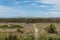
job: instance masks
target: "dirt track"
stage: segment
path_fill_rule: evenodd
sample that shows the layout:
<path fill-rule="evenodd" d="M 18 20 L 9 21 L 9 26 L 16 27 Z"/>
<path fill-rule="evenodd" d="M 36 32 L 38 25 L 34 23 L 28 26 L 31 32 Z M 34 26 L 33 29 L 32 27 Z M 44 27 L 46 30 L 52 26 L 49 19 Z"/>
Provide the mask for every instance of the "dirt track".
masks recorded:
<path fill-rule="evenodd" d="M 35 24 L 33 24 L 33 28 L 35 39 L 35 40 L 39 40 L 39 36 L 38 33 L 39 29 L 37 28 L 36 28 Z"/>

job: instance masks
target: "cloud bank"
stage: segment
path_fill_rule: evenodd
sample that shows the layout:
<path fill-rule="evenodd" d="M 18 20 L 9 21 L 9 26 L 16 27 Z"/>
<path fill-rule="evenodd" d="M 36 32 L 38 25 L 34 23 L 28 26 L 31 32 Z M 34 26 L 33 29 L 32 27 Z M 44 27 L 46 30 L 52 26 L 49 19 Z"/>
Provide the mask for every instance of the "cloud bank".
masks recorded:
<path fill-rule="evenodd" d="M 60 16 L 60 0 L 0 0 L 0 17 L 19 17 L 17 16 L 26 17 L 60 17 L 59 14 Z"/>

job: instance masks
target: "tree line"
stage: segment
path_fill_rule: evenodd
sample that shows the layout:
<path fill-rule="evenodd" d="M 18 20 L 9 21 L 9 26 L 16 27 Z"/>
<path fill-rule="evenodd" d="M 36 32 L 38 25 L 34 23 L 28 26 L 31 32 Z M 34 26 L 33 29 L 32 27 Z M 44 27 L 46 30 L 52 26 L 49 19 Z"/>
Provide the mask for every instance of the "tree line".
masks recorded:
<path fill-rule="evenodd" d="M 60 23 L 60 18 L 0 18 L 0 22 L 17 22 L 24 23 L 22 22 L 29 23 Z"/>

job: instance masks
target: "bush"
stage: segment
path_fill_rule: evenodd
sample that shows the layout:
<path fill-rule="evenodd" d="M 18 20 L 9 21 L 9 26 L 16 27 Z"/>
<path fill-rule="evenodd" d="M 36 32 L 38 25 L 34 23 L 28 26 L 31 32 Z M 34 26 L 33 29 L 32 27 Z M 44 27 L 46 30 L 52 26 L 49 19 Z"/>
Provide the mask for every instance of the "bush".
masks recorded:
<path fill-rule="evenodd" d="M 51 25 L 48 26 L 50 27 L 46 27 L 45 30 L 49 33 L 57 33 L 56 28 L 52 23 Z"/>
<path fill-rule="evenodd" d="M 7 25 L 0 25 L 0 28 L 9 28 L 9 26 Z"/>
<path fill-rule="evenodd" d="M 26 40 L 34 40 L 34 35 L 31 31 L 30 33 L 28 33 L 25 39 Z"/>
<path fill-rule="evenodd" d="M 13 25 L 12 24 L 10 25 L 0 25 L 0 28 L 5 28 L 3 29 L 8 28 L 24 28 L 24 27 L 20 25 L 15 25 L 17 24 Z"/>
<path fill-rule="evenodd" d="M 24 28 L 22 26 L 18 25 L 10 25 L 12 29 L 13 28 Z"/>
<path fill-rule="evenodd" d="M 17 29 L 17 32 L 23 33 L 24 31 L 20 29 Z"/>
<path fill-rule="evenodd" d="M 9 35 L 9 36 L 4 39 L 6 40 L 18 40 L 16 35 Z"/>
<path fill-rule="evenodd" d="M 51 37 L 49 37 L 48 40 L 53 40 L 53 38 Z"/>
<path fill-rule="evenodd" d="M 57 40 L 60 40 L 60 37 L 58 37 Z"/>
<path fill-rule="evenodd" d="M 47 40 L 45 35 L 41 36 L 40 34 L 39 39 L 40 40 Z"/>

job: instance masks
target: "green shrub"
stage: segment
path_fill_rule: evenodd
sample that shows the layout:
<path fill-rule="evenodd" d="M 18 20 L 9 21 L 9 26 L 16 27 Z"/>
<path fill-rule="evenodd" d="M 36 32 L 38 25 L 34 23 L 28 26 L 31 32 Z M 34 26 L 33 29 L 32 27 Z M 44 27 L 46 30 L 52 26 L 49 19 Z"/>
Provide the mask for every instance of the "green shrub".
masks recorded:
<path fill-rule="evenodd" d="M 7 25 L 0 25 L 0 28 L 9 28 L 9 26 Z"/>
<path fill-rule="evenodd" d="M 60 37 L 58 37 L 57 40 L 60 40 Z"/>
<path fill-rule="evenodd" d="M 45 35 L 40 35 L 39 38 L 39 40 L 47 40 Z"/>
<path fill-rule="evenodd" d="M 24 28 L 22 26 L 18 25 L 10 25 L 12 29 L 13 28 Z"/>
<path fill-rule="evenodd" d="M 48 37 L 48 40 L 53 40 L 53 38 L 52 37 Z"/>
<path fill-rule="evenodd" d="M 45 30 L 49 33 L 57 33 L 56 28 L 52 23 L 51 25 L 48 26 L 50 27 L 46 27 Z"/>
<path fill-rule="evenodd" d="M 6 25 L 0 25 L 0 28 L 5 28 L 3 29 L 8 28 L 25 28 L 23 26 L 17 25 L 8 25 L 10 26 Z"/>
<path fill-rule="evenodd" d="M 34 40 L 34 34 L 32 33 L 28 33 L 25 39 L 26 40 Z"/>

